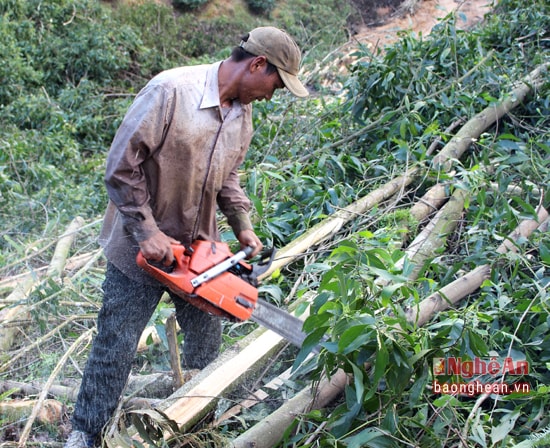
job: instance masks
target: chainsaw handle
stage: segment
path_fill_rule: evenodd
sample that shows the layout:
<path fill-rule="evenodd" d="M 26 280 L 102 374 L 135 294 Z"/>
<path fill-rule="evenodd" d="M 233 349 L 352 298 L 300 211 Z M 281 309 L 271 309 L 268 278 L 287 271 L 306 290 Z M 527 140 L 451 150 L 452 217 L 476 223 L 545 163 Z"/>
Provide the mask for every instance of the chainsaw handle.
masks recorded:
<path fill-rule="evenodd" d="M 170 273 L 174 271 L 178 266 L 178 261 L 180 261 L 186 249 L 184 245 L 173 243 L 171 245 L 173 253 L 174 258 L 173 262 L 169 265 L 164 265 L 165 258 L 159 261 L 155 261 L 147 259 L 143 254 L 143 253 L 140 249 L 136 259 L 137 265 L 143 268 L 152 267 L 165 273 Z"/>
<path fill-rule="evenodd" d="M 169 265 L 164 264 L 164 259 L 160 261 L 154 261 L 145 259 L 147 263 L 151 266 L 164 272 L 169 273 L 173 272 L 177 265 L 177 262 L 174 258 L 174 261 Z"/>
<path fill-rule="evenodd" d="M 243 251 L 246 257 L 246 258 L 250 257 L 253 252 L 254 252 L 255 248 L 251 246 L 247 246 L 241 251 Z"/>

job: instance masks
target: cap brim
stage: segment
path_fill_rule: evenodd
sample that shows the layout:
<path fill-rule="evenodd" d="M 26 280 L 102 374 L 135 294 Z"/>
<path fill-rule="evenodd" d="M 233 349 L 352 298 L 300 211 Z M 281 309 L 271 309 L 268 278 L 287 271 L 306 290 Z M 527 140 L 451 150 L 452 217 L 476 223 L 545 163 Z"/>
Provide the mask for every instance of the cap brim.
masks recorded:
<path fill-rule="evenodd" d="M 298 97 L 306 97 L 309 95 L 309 91 L 305 87 L 298 78 L 298 77 L 278 68 L 279 74 L 286 88 L 294 95 Z"/>

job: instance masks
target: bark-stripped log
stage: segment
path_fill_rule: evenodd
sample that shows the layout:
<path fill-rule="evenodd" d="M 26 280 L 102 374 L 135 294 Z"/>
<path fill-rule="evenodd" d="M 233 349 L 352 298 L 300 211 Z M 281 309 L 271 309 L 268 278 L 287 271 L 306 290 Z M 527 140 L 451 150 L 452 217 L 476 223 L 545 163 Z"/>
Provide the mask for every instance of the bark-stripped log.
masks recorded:
<path fill-rule="evenodd" d="M 547 72 L 550 67 L 550 63 L 546 63 L 540 65 L 521 81 L 518 84 L 503 100 L 489 106 L 470 119 L 445 146 L 439 154 L 433 158 L 433 167 L 447 172 L 451 167 L 454 159 L 458 160 L 471 144 L 475 142 L 482 133 L 504 115 L 524 101 L 528 94 L 542 86 L 547 80 Z"/>
<path fill-rule="evenodd" d="M 418 326 L 422 326 L 438 312 L 442 311 L 454 305 L 460 300 L 478 289 L 485 280 L 489 278 L 491 270 L 491 265 L 487 264 L 478 267 L 469 273 L 461 277 L 440 289 L 440 290 L 421 301 L 418 305 L 407 310 L 406 315 L 408 321 Z M 538 216 L 538 220 L 526 220 L 521 222 L 515 230 L 511 233 L 506 241 L 497 248 L 496 253 L 503 254 L 509 251 L 517 252 L 517 246 L 513 243 L 522 237 L 528 238 L 534 230 L 548 218 L 548 212 L 543 207 L 539 207 L 537 212 Z"/>

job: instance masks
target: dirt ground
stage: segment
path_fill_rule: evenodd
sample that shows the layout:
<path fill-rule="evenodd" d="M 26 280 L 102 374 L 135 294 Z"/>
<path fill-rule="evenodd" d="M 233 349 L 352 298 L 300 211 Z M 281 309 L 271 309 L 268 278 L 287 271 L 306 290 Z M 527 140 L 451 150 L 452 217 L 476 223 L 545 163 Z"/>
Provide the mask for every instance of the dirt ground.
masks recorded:
<path fill-rule="evenodd" d="M 493 0 L 364 0 L 351 0 L 358 13 L 353 22 L 349 26 L 351 35 L 350 40 L 355 43 L 360 43 L 373 48 L 377 46 L 382 47 L 395 41 L 399 31 L 411 31 L 425 35 L 429 33 L 439 20 L 452 12 L 457 12 L 457 28 L 462 29 L 467 29 L 482 21 L 485 14 L 492 9 Z"/>

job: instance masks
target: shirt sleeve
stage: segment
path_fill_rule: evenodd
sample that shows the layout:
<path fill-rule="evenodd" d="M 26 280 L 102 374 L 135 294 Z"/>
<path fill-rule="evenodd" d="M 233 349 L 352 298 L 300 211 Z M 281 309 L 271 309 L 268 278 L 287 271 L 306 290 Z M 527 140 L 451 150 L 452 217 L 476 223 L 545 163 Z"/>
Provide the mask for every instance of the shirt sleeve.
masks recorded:
<path fill-rule="evenodd" d="M 107 158 L 105 180 L 107 190 L 109 197 L 121 213 L 125 229 L 138 241 L 144 241 L 159 231 L 150 206 L 150 196 L 147 180 L 143 168 L 143 163 L 160 147 L 169 119 L 169 114 L 171 109 L 169 96 L 163 88 L 157 86 L 150 87 L 146 86 L 137 96 L 124 118 L 115 136 Z"/>
<path fill-rule="evenodd" d="M 217 197 L 218 206 L 227 219 L 228 223 L 237 237 L 241 231 L 253 229 L 249 214 L 251 206 L 251 202 L 241 187 L 238 173 L 238 169 L 244 160 L 249 147 L 252 136 L 252 129 L 251 110 L 249 106 L 246 112 L 246 117 L 243 123 L 242 138 L 243 144 L 241 153 L 234 166 L 230 174 L 224 183 Z"/>
<path fill-rule="evenodd" d="M 249 214 L 251 203 L 240 186 L 237 172 L 234 170 L 222 189 L 218 194 L 217 201 L 221 211 L 226 216 L 228 223 L 237 237 L 241 231 L 253 229 Z"/>

